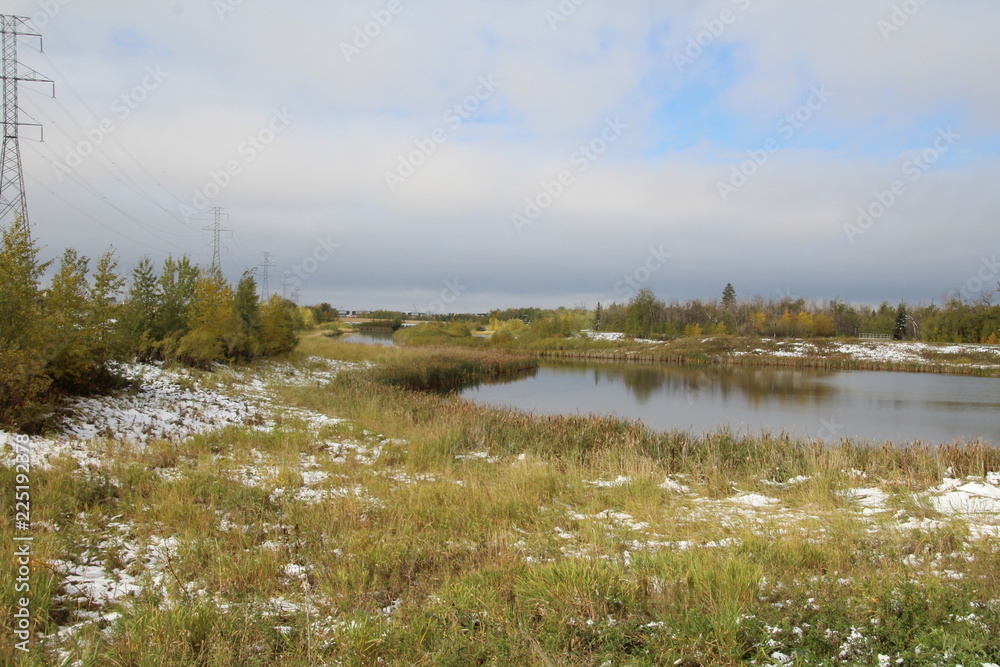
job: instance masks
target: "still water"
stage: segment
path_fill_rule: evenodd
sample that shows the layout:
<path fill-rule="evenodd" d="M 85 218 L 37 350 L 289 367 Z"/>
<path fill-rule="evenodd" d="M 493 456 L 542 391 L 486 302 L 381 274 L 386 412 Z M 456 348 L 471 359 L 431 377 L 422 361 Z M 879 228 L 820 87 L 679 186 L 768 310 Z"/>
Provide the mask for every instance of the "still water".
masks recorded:
<path fill-rule="evenodd" d="M 916 440 L 936 444 L 979 439 L 1000 446 L 1000 379 L 929 374 L 847 371 L 822 371 L 745 368 L 658 366 L 594 363 L 545 363 L 530 377 L 503 384 L 483 385 L 463 391 L 463 397 L 495 406 L 507 406 L 542 414 L 611 414 L 639 420 L 657 430 L 682 430 L 699 434 L 727 427 L 738 433 L 786 433 L 832 441 L 849 438 L 874 442 L 889 441 L 900 443 Z"/>
<path fill-rule="evenodd" d="M 353 332 L 342 336 L 338 339 L 344 342 L 346 342 L 375 345 L 393 346 L 392 333 L 369 333 Z"/>

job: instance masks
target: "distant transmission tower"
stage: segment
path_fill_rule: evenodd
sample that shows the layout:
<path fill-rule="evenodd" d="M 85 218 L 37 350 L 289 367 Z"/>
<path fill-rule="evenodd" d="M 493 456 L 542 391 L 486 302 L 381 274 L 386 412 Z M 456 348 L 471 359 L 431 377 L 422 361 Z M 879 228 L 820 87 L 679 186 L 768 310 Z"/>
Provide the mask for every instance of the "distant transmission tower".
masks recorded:
<path fill-rule="evenodd" d="M 270 269 L 273 264 L 272 254 L 269 252 L 264 252 L 261 254 L 262 260 L 260 267 L 264 268 L 262 279 L 262 300 L 265 301 L 269 300 L 270 296 L 269 281 Z"/>
<path fill-rule="evenodd" d="M 54 83 L 26 66 L 22 75 L 17 58 L 17 45 L 19 36 L 38 37 L 41 50 L 41 35 L 29 30 L 27 22 L 29 18 L 9 15 L 0 15 L 0 31 L 2 38 L 3 126 L 3 144 L 0 159 L 0 225 L 8 218 L 20 215 L 28 225 L 28 215 L 18 136 L 19 125 L 38 125 L 19 122 L 18 93 L 18 82 L 25 81 Z"/>
<path fill-rule="evenodd" d="M 220 207 L 216 207 L 211 210 L 214 214 L 214 223 L 209 227 L 204 230 L 213 232 L 213 251 L 212 270 L 215 271 L 221 270 L 221 234 L 224 232 L 230 232 L 231 230 L 222 227 L 223 220 L 228 221 L 228 214 L 224 213 L 224 209 Z"/>

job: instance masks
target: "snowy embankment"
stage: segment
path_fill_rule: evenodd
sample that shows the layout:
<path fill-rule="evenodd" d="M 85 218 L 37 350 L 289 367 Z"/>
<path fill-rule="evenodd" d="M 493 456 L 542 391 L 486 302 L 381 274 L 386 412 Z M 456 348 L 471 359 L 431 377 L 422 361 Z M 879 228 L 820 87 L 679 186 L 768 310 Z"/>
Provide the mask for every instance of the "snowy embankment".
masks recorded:
<path fill-rule="evenodd" d="M 854 343 L 834 342 L 818 344 L 801 341 L 777 341 L 773 344 L 779 349 L 757 349 L 750 351 L 733 351 L 734 356 L 751 355 L 767 355 L 779 357 L 826 357 L 838 355 L 844 355 L 854 360 L 893 363 L 936 363 L 935 356 L 981 354 L 995 357 L 997 365 L 1000 365 L 1000 346 L 966 344 L 962 345 L 933 345 L 919 342 L 875 341 Z"/>
<path fill-rule="evenodd" d="M 266 363 L 254 371 L 236 371 L 221 367 L 215 376 L 226 389 L 201 386 L 190 371 L 149 364 L 126 364 L 119 371 L 134 384 L 134 388 L 111 395 L 76 399 L 68 402 L 59 433 L 44 437 L 32 436 L 29 440 L 33 468 L 47 468 L 50 460 L 63 456 L 75 458 L 83 465 L 101 465 L 93 453 L 92 440 L 103 438 L 128 441 L 141 445 L 157 440 L 181 441 L 188 437 L 230 426 L 252 426 L 267 430 L 274 426 L 276 417 L 301 419 L 316 427 L 339 421 L 319 414 L 276 405 L 268 390 L 268 384 L 303 385 L 329 382 L 339 371 L 357 368 L 352 364 L 312 358 L 307 370 L 283 363 Z M 10 466 L 14 453 L 5 445 L 13 435 L 0 431 L 0 443 L 3 453 L 0 463 Z"/>
<path fill-rule="evenodd" d="M 172 370 L 156 364 L 124 364 L 118 371 L 132 383 L 132 387 L 111 395 L 74 399 L 61 410 L 62 422 L 57 433 L 45 436 L 18 437 L 19 450 L 30 450 L 30 469 L 48 470 L 57 459 L 68 457 L 76 461 L 78 474 L 86 476 L 96 469 L 108 467 L 100 454 L 102 439 L 129 442 L 141 448 L 157 440 L 179 443 L 192 436 L 238 425 L 266 432 L 292 420 L 315 432 L 342 421 L 311 411 L 281 405 L 274 400 L 272 386 L 318 386 L 329 382 L 341 371 L 357 369 L 360 365 L 311 357 L 302 367 L 272 361 L 250 370 L 218 367 L 213 374 L 197 374 L 182 368 Z M 48 645 L 73 644 L 75 637 L 92 623 L 105 627 L 120 618 L 120 612 L 110 610 L 148 590 L 169 599 L 167 562 L 175 558 L 180 544 L 176 536 L 139 538 L 136 526 L 115 519 L 90 526 L 88 533 L 93 540 L 80 545 L 80 550 L 49 561 L 48 565 L 61 576 L 63 582 L 55 602 L 74 609 L 68 623 L 43 639 Z M 0 466 L 14 466 L 14 435 L 0 430 Z M 255 487 L 268 469 L 251 466 L 235 482 Z M 311 485 L 323 480 L 326 473 L 303 473 L 303 488 L 295 490 L 295 497 L 307 496 Z M 61 532 L 61 528 L 36 519 L 31 526 L 37 532 Z M 182 477 L 180 470 L 158 470 L 164 480 Z M 193 581 L 186 587 L 187 593 L 197 596 L 205 594 Z M 117 553 L 120 567 L 108 568 L 107 554 Z M 86 523 L 89 519 L 83 512 L 75 520 Z M 334 495 L 335 491 L 323 491 L 318 499 Z M 61 661 L 71 653 L 59 651 Z"/>
<path fill-rule="evenodd" d="M 986 363 L 970 364 L 982 368 L 1000 368 L 1000 346 L 980 344 L 934 344 L 900 341 L 865 341 L 851 342 L 833 341 L 777 340 L 761 337 L 752 349 L 728 351 L 733 357 L 760 356 L 784 358 L 848 358 L 856 361 L 904 364 L 911 363 L 933 364 L 938 363 L 954 363 L 955 359 L 972 355 L 986 359 Z M 619 341 L 645 345 L 656 345 L 660 348 L 669 348 L 671 342 L 627 338 L 622 332 L 600 332 L 585 330 L 580 333 L 592 341 Z M 713 337 L 702 338 L 701 343 L 710 343 L 718 339 Z M 754 339 L 735 339 L 739 341 Z"/>

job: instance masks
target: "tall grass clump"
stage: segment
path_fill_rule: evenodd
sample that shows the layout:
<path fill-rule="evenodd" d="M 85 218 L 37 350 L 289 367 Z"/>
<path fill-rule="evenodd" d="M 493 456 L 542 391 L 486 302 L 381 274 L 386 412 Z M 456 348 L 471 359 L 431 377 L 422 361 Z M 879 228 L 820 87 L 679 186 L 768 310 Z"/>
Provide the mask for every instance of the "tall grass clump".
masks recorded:
<path fill-rule="evenodd" d="M 370 373 L 375 381 L 388 385 L 416 391 L 451 391 L 484 381 L 508 379 L 535 370 L 538 364 L 537 359 L 493 353 L 482 353 L 432 351 L 426 354 L 410 355 L 397 359 L 394 363 L 378 367 Z"/>

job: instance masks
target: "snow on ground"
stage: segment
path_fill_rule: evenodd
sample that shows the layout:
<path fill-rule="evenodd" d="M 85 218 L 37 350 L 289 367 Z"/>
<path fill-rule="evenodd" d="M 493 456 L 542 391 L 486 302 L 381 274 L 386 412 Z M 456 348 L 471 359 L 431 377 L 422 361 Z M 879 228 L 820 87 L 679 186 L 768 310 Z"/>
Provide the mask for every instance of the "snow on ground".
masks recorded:
<path fill-rule="evenodd" d="M 92 438 L 125 437 L 142 446 L 156 439 L 179 440 L 233 424 L 269 429 L 292 417 L 317 427 L 338 422 L 321 414 L 284 408 L 273 401 L 269 387 L 276 383 L 303 386 L 325 383 L 353 365 L 315 360 L 306 371 L 281 363 L 250 372 L 224 368 L 214 375 L 217 387 L 190 373 L 146 364 L 129 365 L 123 369 L 137 384 L 137 388 L 111 396 L 73 401 L 61 432 L 50 438 L 31 438 L 34 466 L 45 466 L 51 457 L 68 453 L 84 465 L 101 465 L 93 450 Z M 668 476 L 660 486 L 675 501 L 689 508 L 684 521 L 718 527 L 719 533 L 697 541 L 655 531 L 648 516 L 639 518 L 612 505 L 581 512 L 566 506 L 563 526 L 556 526 L 551 533 L 562 542 L 556 555 L 567 558 L 594 558 L 581 524 L 594 524 L 625 547 L 619 558 L 628 566 L 632 553 L 668 550 L 717 549 L 738 546 L 740 540 L 726 535 L 733 527 L 755 526 L 782 534 L 795 530 L 810 532 L 827 517 L 807 509 L 785 506 L 780 495 L 809 480 L 803 476 L 783 482 L 761 481 L 775 495 L 737 491 L 733 497 L 719 499 L 700 496 L 690 487 Z M 90 623 L 112 621 L 116 614 L 108 609 L 149 587 L 165 596 L 168 564 L 181 546 L 175 537 L 137 538 L 131 528 L 113 522 L 105 526 L 106 535 L 76 557 L 51 563 L 64 576 L 63 599 L 77 608 L 74 619 L 55 633 L 67 641 Z M 874 530 L 931 530 L 953 519 L 969 524 L 971 540 L 1000 537 L 1000 473 L 990 473 L 985 478 L 945 479 L 940 485 L 914 496 L 944 516 L 938 519 L 912 518 L 889 507 L 890 495 L 873 480 L 843 491 L 851 511 L 864 518 Z M 353 498 L 373 508 L 386 503 L 360 484 L 332 483 L 336 476 L 324 470 L 316 454 L 300 454 L 295 470 L 302 480 L 297 488 L 274 460 L 255 450 L 249 462 L 232 470 L 233 481 L 268 490 L 274 502 L 324 503 L 340 498 Z M 365 432 L 366 443 L 322 442 L 319 456 L 326 463 L 374 466 L 390 447 L 407 444 Z M 403 485 L 423 483 L 462 483 L 437 474 L 388 469 L 373 472 Z M 637 483 L 631 476 L 583 481 L 585 487 L 613 490 Z M 277 618 L 302 610 L 300 603 L 275 597 L 266 603 Z M 552 561 L 551 552 L 534 550 L 527 536 L 517 544 L 527 562 Z M 455 460 L 499 465 L 504 459 L 483 450 L 456 455 Z M 289 579 L 303 579 L 311 565 L 291 562 L 282 569 Z M 782 350 L 790 355 L 804 351 L 807 344 L 791 343 Z M 260 546 L 282 552 L 287 545 L 271 539 Z M 225 516 L 220 516 L 220 530 L 237 529 Z M 936 564 L 912 557 L 910 565 L 932 567 Z M 323 632 L 343 631 L 345 622 L 337 621 Z M 116 566 L 102 556 L 112 551 L 120 555 Z M 204 595 L 193 581 L 189 595 Z M 0 446 L 11 437 L 0 431 Z"/>
<path fill-rule="evenodd" d="M 738 505 L 757 508 L 765 507 L 780 503 L 777 499 L 760 494 L 752 493 L 745 493 L 732 498 L 731 502 Z"/>
<path fill-rule="evenodd" d="M 977 516 L 1000 517 L 1000 488 L 993 483 L 984 484 L 978 481 L 969 481 L 963 485 L 960 480 L 946 479 L 942 484 L 932 490 L 931 503 L 934 508 L 943 514 L 950 515 L 968 516 L 973 519 Z"/>
<path fill-rule="evenodd" d="M 613 480 L 603 480 L 585 481 L 586 484 L 600 488 L 611 488 L 623 486 L 630 484 L 633 480 L 629 477 L 625 476 L 619 476 Z"/>
<path fill-rule="evenodd" d="M 62 456 L 70 456 L 86 466 L 100 466 L 102 461 L 93 454 L 92 440 L 102 438 L 114 438 L 144 445 L 156 440 L 181 441 L 188 437 L 235 425 L 271 429 L 277 425 L 279 419 L 300 419 L 316 430 L 340 421 L 315 412 L 281 407 L 273 403 L 268 386 L 276 384 L 303 386 L 327 383 L 341 371 L 356 368 L 354 364 L 317 359 L 309 359 L 310 368 L 306 370 L 282 363 L 268 363 L 253 371 L 227 368 L 221 370 L 214 376 L 230 386 L 227 390 L 204 386 L 195 375 L 184 369 L 175 370 L 156 364 L 125 364 L 119 371 L 136 386 L 112 395 L 74 399 L 68 403 L 60 432 L 53 436 L 29 438 L 33 466 L 45 468 L 50 460 Z M 0 458 L 0 464 L 9 465 L 14 453 L 5 446 L 14 436 L 0 431 L 0 444 L 4 451 Z"/>
<path fill-rule="evenodd" d="M 581 334 L 594 341 L 610 341 L 614 342 L 626 340 L 625 334 L 618 332 L 601 332 L 589 330 L 582 330 Z M 647 344 L 662 342 L 653 340 L 636 338 L 627 340 L 632 343 Z"/>
<path fill-rule="evenodd" d="M 687 486 L 669 477 L 667 477 L 663 483 L 658 487 L 661 488 L 683 494 L 690 492 L 690 487 Z"/>
<path fill-rule="evenodd" d="M 801 341 L 778 341 L 774 344 L 780 348 L 769 350 L 759 348 L 749 351 L 733 351 L 733 356 L 758 355 L 795 358 L 816 356 L 845 355 L 855 360 L 894 363 L 933 363 L 935 355 L 995 354 L 1000 365 L 1000 346 L 962 344 L 964 345 L 933 345 L 917 342 L 883 341 L 871 341 L 854 343 L 830 342 L 821 347 L 813 343 Z"/>
<path fill-rule="evenodd" d="M 892 495 L 877 486 L 849 488 L 841 492 L 856 516 L 868 522 L 869 530 L 925 531 L 942 527 L 950 520 L 961 521 L 968 525 L 972 541 L 990 537 L 1000 537 L 1000 473 L 989 473 L 985 478 L 971 477 L 965 480 L 947 479 L 940 485 L 913 496 L 919 503 L 924 501 L 943 515 L 942 519 L 912 518 L 905 512 L 889 506 Z M 660 486 L 691 506 L 684 518 L 692 523 L 701 522 L 726 530 L 748 525 L 785 534 L 796 529 L 810 534 L 818 523 L 820 534 L 826 530 L 821 526 L 829 517 L 808 509 L 787 507 L 779 498 L 752 492 L 742 492 L 728 498 L 717 499 L 702 497 L 686 486 L 668 477 Z M 721 536 L 717 539 L 699 542 L 672 539 L 652 530 L 648 522 L 638 520 L 629 514 L 612 507 L 596 513 L 586 513 L 570 510 L 564 515 L 569 522 L 596 522 L 604 524 L 609 531 L 628 531 L 632 534 L 627 547 L 632 551 L 686 550 L 696 548 L 720 548 L 738 545 L 738 540 Z M 568 544 L 559 548 L 564 557 L 591 558 L 589 550 Z M 625 486 L 634 482 L 627 476 L 611 481 L 583 482 L 588 485 L 608 488 Z M 528 562 L 541 562 L 548 559 L 532 552 L 523 539 L 519 546 Z M 770 483 L 772 487 L 787 489 L 807 481 L 808 477 L 799 477 L 782 484 Z M 568 543 L 578 538 L 573 532 L 560 528 L 556 534 Z"/>

